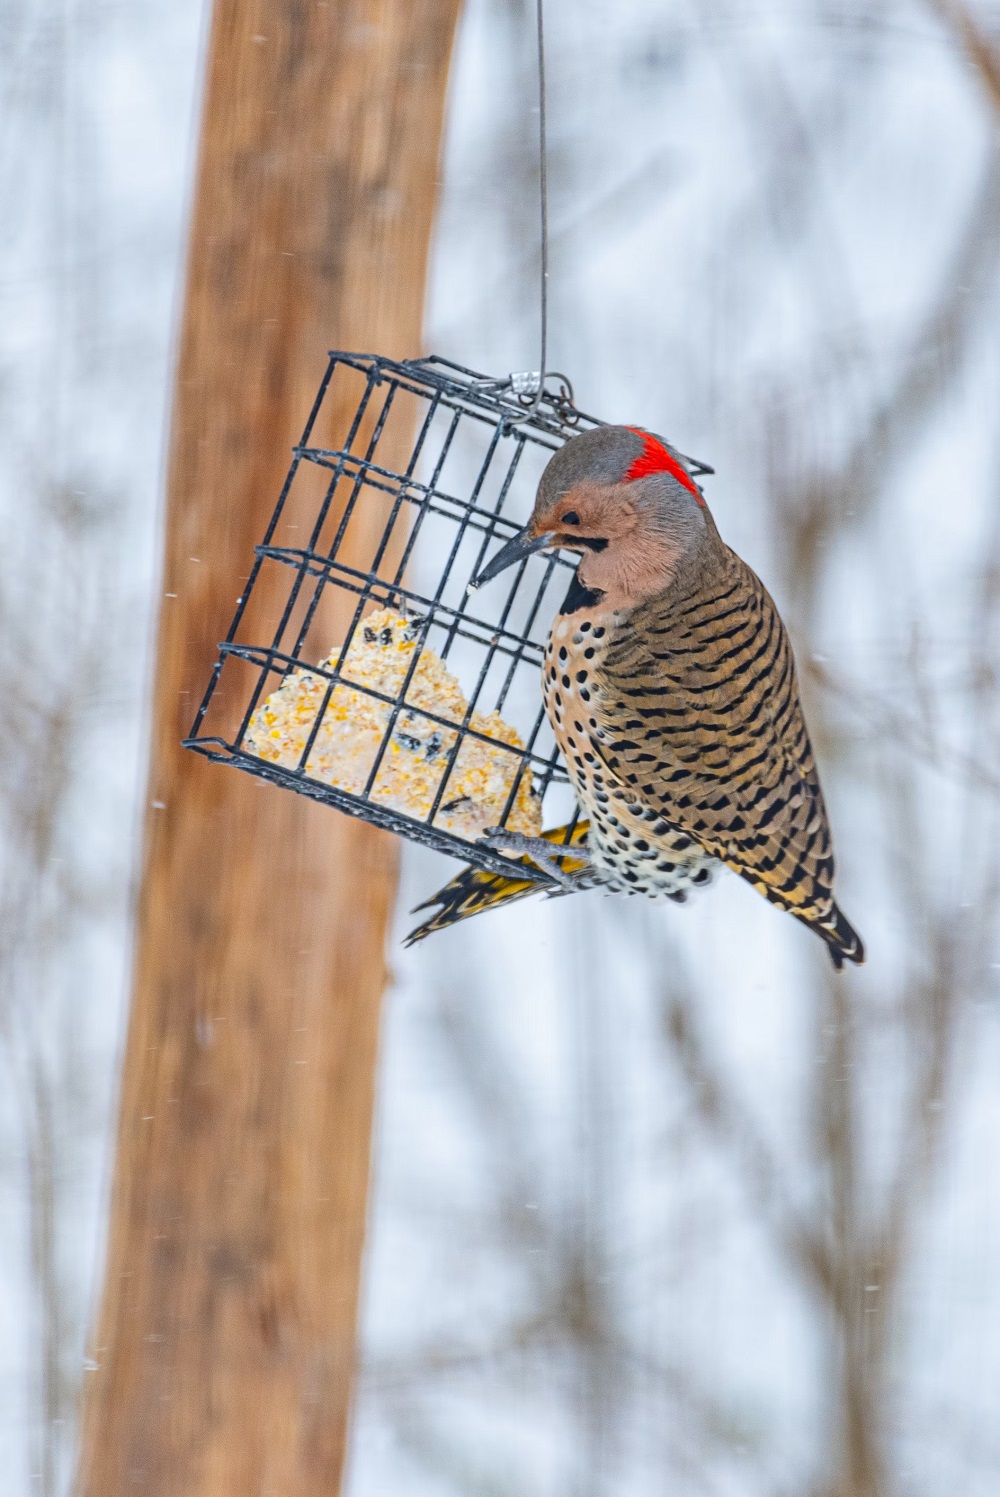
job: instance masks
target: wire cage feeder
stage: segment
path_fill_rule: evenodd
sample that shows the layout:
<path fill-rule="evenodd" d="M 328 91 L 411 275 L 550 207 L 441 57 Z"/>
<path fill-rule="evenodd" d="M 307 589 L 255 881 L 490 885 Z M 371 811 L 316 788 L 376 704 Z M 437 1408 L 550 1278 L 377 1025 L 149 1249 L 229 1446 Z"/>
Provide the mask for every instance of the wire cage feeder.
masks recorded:
<path fill-rule="evenodd" d="M 532 402 L 530 376 L 491 380 L 438 357 L 398 363 L 379 356 L 334 352 L 326 372 L 209 683 L 185 747 L 489 870 L 509 873 L 511 859 L 480 840 L 494 827 L 537 835 L 543 824 L 573 823 L 575 804 L 541 701 L 539 682 L 546 636 L 579 559 L 569 555 L 532 556 L 490 586 L 475 592 L 471 582 L 492 554 L 526 523 L 540 475 L 554 451 L 577 430 L 601 423 L 574 410 L 567 387 Z M 546 871 L 524 863 L 518 874 L 552 884 Z"/>

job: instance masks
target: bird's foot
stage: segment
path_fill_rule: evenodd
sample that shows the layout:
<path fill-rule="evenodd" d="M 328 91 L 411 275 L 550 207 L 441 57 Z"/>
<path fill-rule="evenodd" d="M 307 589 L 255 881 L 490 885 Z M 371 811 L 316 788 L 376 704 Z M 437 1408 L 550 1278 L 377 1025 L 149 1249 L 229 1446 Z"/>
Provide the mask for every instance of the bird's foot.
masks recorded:
<path fill-rule="evenodd" d="M 575 874 L 565 871 L 561 865 L 561 860 L 569 855 L 576 863 L 589 864 L 589 856 L 584 848 L 578 845 L 560 850 L 560 844 L 551 842 L 542 837 L 533 837 L 519 832 L 497 828 L 490 828 L 481 840 L 494 850 L 526 857 L 568 892 L 575 891 L 579 886 L 579 871 Z"/>

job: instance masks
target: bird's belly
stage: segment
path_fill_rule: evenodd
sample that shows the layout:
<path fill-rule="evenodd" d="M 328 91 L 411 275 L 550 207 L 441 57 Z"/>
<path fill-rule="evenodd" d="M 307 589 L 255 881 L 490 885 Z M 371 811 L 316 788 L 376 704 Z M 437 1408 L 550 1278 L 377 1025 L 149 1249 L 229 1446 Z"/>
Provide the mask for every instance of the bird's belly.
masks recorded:
<path fill-rule="evenodd" d="M 593 869 L 604 885 L 618 892 L 683 901 L 689 889 L 707 884 L 719 861 L 702 849 L 686 832 L 664 820 L 657 810 L 643 805 L 641 797 L 619 785 L 605 765 L 599 734 L 597 707 L 601 693 L 590 662 L 596 657 L 604 631 L 592 622 L 573 615 L 558 617 L 549 639 L 543 669 L 543 694 L 546 710 L 581 808 L 590 821 L 588 848 Z"/>
<path fill-rule="evenodd" d="M 670 827 L 655 837 L 641 813 L 631 815 L 619 804 L 603 810 L 593 803 L 587 807 L 590 818 L 588 845 L 593 868 L 605 885 L 620 893 L 639 894 L 654 899 L 668 898 L 681 903 L 689 890 L 706 885 L 719 865 L 718 860 L 704 851 L 680 830 Z"/>

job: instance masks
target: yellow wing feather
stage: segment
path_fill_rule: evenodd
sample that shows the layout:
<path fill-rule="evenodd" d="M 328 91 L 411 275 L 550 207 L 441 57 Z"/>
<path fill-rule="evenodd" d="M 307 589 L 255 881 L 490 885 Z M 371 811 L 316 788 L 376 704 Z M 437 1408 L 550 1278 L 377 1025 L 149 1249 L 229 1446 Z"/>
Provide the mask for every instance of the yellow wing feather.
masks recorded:
<path fill-rule="evenodd" d="M 498 874 L 469 865 L 433 896 L 416 908 L 414 912 L 434 906 L 439 906 L 430 917 L 407 936 L 404 944 L 409 946 L 437 932 L 485 910 L 499 907 L 541 891 L 543 887 L 536 880 Z M 578 847 L 585 842 L 589 826 L 588 821 L 578 822 L 570 834 L 568 824 L 543 833 L 544 839 L 556 846 Z M 563 871 L 572 874 L 581 872 L 588 867 L 586 860 L 561 855 L 557 860 Z M 526 856 L 512 861 L 512 867 L 531 862 Z M 557 894 L 564 891 L 550 888 L 548 892 Z"/>

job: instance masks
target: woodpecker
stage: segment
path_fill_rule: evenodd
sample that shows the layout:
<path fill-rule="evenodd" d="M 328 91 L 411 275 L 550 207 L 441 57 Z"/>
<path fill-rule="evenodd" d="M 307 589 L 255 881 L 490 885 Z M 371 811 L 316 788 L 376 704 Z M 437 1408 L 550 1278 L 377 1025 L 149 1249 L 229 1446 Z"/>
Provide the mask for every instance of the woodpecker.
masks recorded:
<path fill-rule="evenodd" d="M 578 551 L 582 557 L 547 642 L 542 677 L 544 704 L 585 820 L 574 831 L 573 856 L 552 857 L 561 833 L 531 840 L 496 831 L 489 842 L 531 859 L 557 878 L 559 892 L 599 882 L 612 890 L 680 901 L 724 864 L 824 939 L 835 966 L 864 961 L 863 943 L 834 901 L 834 859 L 828 818 L 800 701 L 790 640 L 773 602 L 757 575 L 722 541 L 688 460 L 651 431 L 606 425 L 567 440 L 545 468 L 529 523 L 492 558 L 475 581 L 481 586 L 535 551 Z M 539 887 L 513 873 L 509 879 L 468 869 L 430 901 L 443 907 L 411 936 L 411 940 Z"/>

